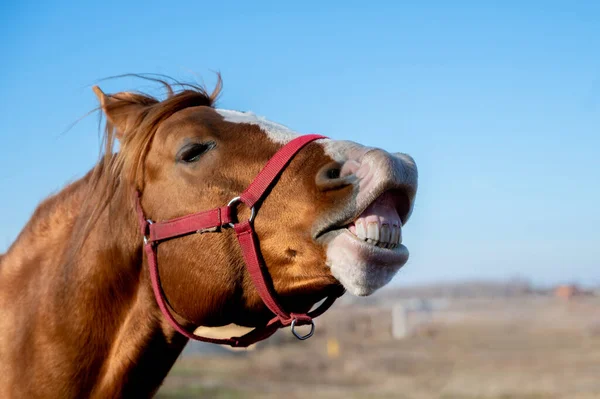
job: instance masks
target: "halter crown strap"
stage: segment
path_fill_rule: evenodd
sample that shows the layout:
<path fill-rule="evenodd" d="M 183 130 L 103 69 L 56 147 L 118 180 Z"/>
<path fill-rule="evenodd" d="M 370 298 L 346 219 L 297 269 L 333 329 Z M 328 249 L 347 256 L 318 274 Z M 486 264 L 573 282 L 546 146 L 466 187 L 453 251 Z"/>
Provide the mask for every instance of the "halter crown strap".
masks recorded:
<path fill-rule="evenodd" d="M 136 196 L 136 208 L 144 241 L 144 251 L 147 257 L 153 291 L 160 309 L 163 314 L 176 331 L 191 339 L 218 344 L 225 344 L 237 347 L 245 347 L 269 337 L 282 327 L 291 325 L 293 334 L 300 339 L 305 339 L 311 336 L 314 330 L 314 323 L 312 319 L 324 313 L 344 291 L 342 290 L 330 296 L 314 311 L 300 314 L 286 312 L 277 299 L 277 295 L 272 285 L 268 284 L 267 271 L 262 265 L 259 247 L 252 223 L 253 216 L 248 221 L 236 222 L 235 205 L 240 201 L 250 208 L 254 216 L 254 208 L 264 197 L 266 192 L 296 154 L 309 143 L 326 137 L 312 134 L 298 137 L 285 145 L 272 157 L 246 190 L 226 206 L 192 214 L 169 220 L 155 223 L 145 218 L 141 205 L 140 193 Z M 233 227 L 240 245 L 246 266 L 257 291 L 267 308 L 275 315 L 265 326 L 256 328 L 243 336 L 224 339 L 202 337 L 190 332 L 177 321 L 169 309 L 160 282 L 157 261 L 157 245 L 162 241 L 193 233 L 203 233 L 209 231 L 217 231 L 226 226 Z M 300 325 L 311 325 L 311 331 L 304 336 L 297 334 L 293 328 Z"/>

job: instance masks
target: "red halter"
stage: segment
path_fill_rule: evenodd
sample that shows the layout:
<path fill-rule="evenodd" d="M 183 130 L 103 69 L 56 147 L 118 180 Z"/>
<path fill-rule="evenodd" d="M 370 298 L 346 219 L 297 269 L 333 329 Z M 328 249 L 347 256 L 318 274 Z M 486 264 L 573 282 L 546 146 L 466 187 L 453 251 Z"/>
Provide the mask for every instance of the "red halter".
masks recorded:
<path fill-rule="evenodd" d="M 229 345 L 233 347 L 245 347 L 269 337 L 282 327 L 290 325 L 294 335 L 301 340 L 309 338 L 314 332 L 315 327 L 313 319 L 326 311 L 343 292 L 330 296 L 314 311 L 306 313 L 288 313 L 282 307 L 273 288 L 266 280 L 266 272 L 259 259 L 259 248 L 253 225 L 256 204 L 264 197 L 266 192 L 276 178 L 285 168 L 293 157 L 306 145 L 315 140 L 326 137 L 318 135 L 304 135 L 291 141 L 283 147 L 272 157 L 250 185 L 240 196 L 233 199 L 226 206 L 161 222 L 153 222 L 145 217 L 141 206 L 139 191 L 137 199 L 137 211 L 144 240 L 144 249 L 148 260 L 151 281 L 155 297 L 160 309 L 173 328 L 188 338 L 212 343 Z M 202 337 L 188 331 L 176 321 L 167 306 L 165 296 L 161 286 L 157 263 L 157 246 L 160 242 L 192 233 L 202 233 L 212 231 L 220 231 L 221 227 L 228 227 L 234 229 L 243 254 L 246 266 L 256 289 L 267 308 L 276 315 L 265 326 L 259 327 L 240 337 L 221 339 Z M 235 221 L 236 206 L 241 202 L 251 209 L 250 219 L 243 222 Z M 311 325 L 311 331 L 305 335 L 299 335 L 294 328 L 300 325 Z"/>

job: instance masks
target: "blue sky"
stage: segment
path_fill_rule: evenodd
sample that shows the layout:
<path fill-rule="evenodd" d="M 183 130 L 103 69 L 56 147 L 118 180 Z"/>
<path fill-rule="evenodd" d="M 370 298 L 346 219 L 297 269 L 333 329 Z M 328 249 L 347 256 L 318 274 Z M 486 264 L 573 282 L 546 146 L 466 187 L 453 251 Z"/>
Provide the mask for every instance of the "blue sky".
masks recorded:
<path fill-rule="evenodd" d="M 101 78 L 131 72 L 164 73 L 183 80 L 198 80 L 212 86 L 216 69 L 223 74 L 225 87 L 220 107 L 250 110 L 303 132 L 315 132 L 414 155 L 420 170 L 420 189 L 415 210 L 404 236 L 412 258 L 396 279 L 397 284 L 469 278 L 481 279 L 526 277 L 541 285 L 567 280 L 600 285 L 600 19 L 600 2 L 507 1 L 371 2 L 338 1 L 272 2 L 115 2 L 40 2 L 20 1 L 0 4 L 0 252 L 9 247 L 40 200 L 87 172 L 98 156 L 97 117 L 88 117 L 64 134 L 67 127 L 97 105 L 90 87 Z M 108 92 L 146 87 L 145 83 L 124 79 L 100 84 Z"/>

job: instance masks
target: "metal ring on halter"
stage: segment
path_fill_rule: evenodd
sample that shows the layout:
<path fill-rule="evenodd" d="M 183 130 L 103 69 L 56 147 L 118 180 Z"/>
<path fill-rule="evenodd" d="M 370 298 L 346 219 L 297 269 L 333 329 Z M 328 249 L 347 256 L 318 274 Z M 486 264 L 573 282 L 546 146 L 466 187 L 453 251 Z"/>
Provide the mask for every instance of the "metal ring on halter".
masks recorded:
<path fill-rule="evenodd" d="M 242 203 L 241 199 L 242 198 L 238 196 L 229 201 L 230 202 L 226 205 L 231 208 L 231 206 L 235 204 Z M 251 223 L 255 220 L 256 212 L 255 207 L 251 207 L 251 215 L 248 221 Z M 228 223 L 229 227 L 234 228 L 235 223 Z"/>
<path fill-rule="evenodd" d="M 143 241 L 145 245 L 148 244 L 149 241 L 148 236 L 144 235 L 143 240 Z M 152 225 L 153 223 L 153 221 L 149 219 L 146 220 L 146 221 L 148 225 Z"/>
<path fill-rule="evenodd" d="M 311 337 L 314 333 L 315 329 L 315 325 L 313 320 L 310 321 L 310 325 L 311 327 L 310 331 L 306 334 L 305 335 L 301 335 L 295 331 L 295 330 L 297 319 L 293 319 L 291 323 L 291 330 L 293 334 L 297 339 L 301 340 L 305 340 Z"/>

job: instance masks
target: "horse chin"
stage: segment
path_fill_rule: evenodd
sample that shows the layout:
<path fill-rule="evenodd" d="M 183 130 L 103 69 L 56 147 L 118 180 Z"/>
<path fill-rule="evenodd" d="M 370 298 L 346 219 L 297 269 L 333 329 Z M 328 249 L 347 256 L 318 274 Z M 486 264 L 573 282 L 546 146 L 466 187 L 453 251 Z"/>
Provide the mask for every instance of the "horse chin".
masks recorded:
<path fill-rule="evenodd" d="M 333 275 L 344 287 L 350 293 L 357 296 L 367 296 L 389 283 L 401 267 L 407 262 L 409 255 L 408 249 L 402 243 L 393 249 L 380 247 L 359 239 L 346 228 L 341 228 L 324 234 L 321 239 L 326 246 L 327 262 Z"/>

